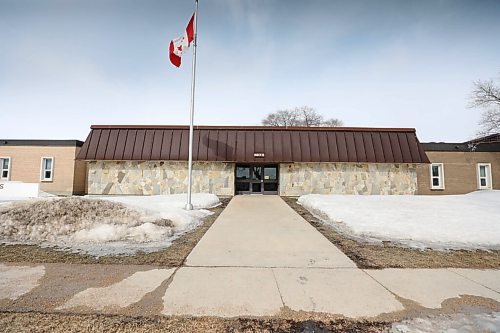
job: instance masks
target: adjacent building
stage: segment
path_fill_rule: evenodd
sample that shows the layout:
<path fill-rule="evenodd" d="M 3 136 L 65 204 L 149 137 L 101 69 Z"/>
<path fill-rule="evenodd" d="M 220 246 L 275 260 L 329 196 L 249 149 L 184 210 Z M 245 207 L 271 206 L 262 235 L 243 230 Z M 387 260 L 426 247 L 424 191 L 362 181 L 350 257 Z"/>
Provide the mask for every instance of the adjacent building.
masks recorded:
<path fill-rule="evenodd" d="M 277 194 L 285 196 L 297 196 L 311 193 L 330 194 L 416 194 L 418 189 L 417 170 L 420 164 L 427 168 L 429 161 L 413 129 L 403 128 L 296 128 L 249 126 L 196 126 L 194 132 L 193 155 L 193 192 L 206 192 L 227 196 L 238 194 Z M 123 194 L 144 195 L 186 193 L 189 130 L 187 126 L 137 126 L 91 126 L 91 131 L 77 156 L 78 160 L 87 162 L 87 190 L 89 194 Z"/>
<path fill-rule="evenodd" d="M 479 190 L 500 189 L 500 134 L 495 134 L 489 136 L 461 143 L 422 143 L 421 145 L 425 151 L 431 163 L 428 165 L 421 165 L 417 168 L 418 182 L 418 194 L 463 194 Z"/>
<path fill-rule="evenodd" d="M 73 140 L 16 140 L 0 139 L 0 182 L 15 181 L 30 183 L 40 183 L 40 190 L 53 194 L 61 195 L 84 194 L 86 185 L 86 163 L 82 161 L 77 161 L 76 156 L 79 152 L 84 142 Z"/>

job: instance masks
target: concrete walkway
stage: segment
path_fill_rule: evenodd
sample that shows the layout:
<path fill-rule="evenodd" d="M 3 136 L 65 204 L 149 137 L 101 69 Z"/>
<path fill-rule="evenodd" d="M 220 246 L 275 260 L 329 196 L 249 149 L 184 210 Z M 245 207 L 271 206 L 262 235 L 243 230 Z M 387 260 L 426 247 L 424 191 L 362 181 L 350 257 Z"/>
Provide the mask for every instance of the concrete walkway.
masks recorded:
<path fill-rule="evenodd" d="M 187 258 L 186 265 L 177 272 L 165 295 L 165 314 L 233 316 L 242 315 L 276 315 L 285 306 L 298 310 L 313 310 L 340 313 L 352 316 L 369 316 L 384 312 L 401 310 L 402 306 L 394 297 L 367 275 L 357 269 L 355 263 L 351 260 L 292 209 L 279 196 L 236 196 Z M 350 293 L 353 288 L 346 288 L 354 282 L 359 293 L 358 301 L 363 307 L 351 308 L 345 304 L 353 303 Z M 329 297 L 334 297 L 336 302 L 330 302 Z"/>
<path fill-rule="evenodd" d="M 356 267 L 355 263 L 323 236 L 313 227 L 284 202 L 279 196 L 235 196 L 187 258 L 186 266 L 209 266 L 260 267 L 290 267 L 305 268 L 309 267 L 326 268 L 352 268 Z"/>
<path fill-rule="evenodd" d="M 227 317 L 276 315 L 285 309 L 310 312 L 319 312 L 354 318 L 371 318 L 390 313 L 402 313 L 410 303 L 414 309 L 441 309 L 449 299 L 459 300 L 466 295 L 475 296 L 474 302 L 483 302 L 496 311 L 500 311 L 500 270 L 440 269 L 403 269 L 361 270 L 348 258 L 286 204 L 281 198 L 273 196 L 239 196 L 234 198 L 190 254 L 185 265 L 179 268 L 163 268 L 143 266 L 111 265 L 72 265 L 54 264 L 32 265 L 0 264 L 0 310 L 118 313 L 133 315 L 202 315 Z"/>
<path fill-rule="evenodd" d="M 442 301 L 464 294 L 470 294 L 500 301 L 500 294 L 491 288 L 493 279 L 500 276 L 499 271 L 480 273 L 476 281 L 490 281 L 490 288 L 446 270 L 441 270 L 433 274 L 434 270 L 388 270 L 371 272 L 358 269 L 352 261 L 291 208 L 279 196 L 236 196 L 187 258 L 186 265 L 178 270 L 164 297 L 164 314 L 173 315 L 257 316 L 278 314 L 285 307 L 297 311 L 321 312 L 352 317 L 371 317 L 406 309 L 396 296 L 401 294 L 405 298 L 418 300 L 423 304 L 439 308 Z M 441 289 L 435 293 L 433 285 Z M 422 284 L 421 277 L 428 281 Z M 450 286 L 446 281 L 455 281 Z M 409 285 L 405 281 L 415 281 Z M 433 290 L 430 294 L 426 290 Z"/>

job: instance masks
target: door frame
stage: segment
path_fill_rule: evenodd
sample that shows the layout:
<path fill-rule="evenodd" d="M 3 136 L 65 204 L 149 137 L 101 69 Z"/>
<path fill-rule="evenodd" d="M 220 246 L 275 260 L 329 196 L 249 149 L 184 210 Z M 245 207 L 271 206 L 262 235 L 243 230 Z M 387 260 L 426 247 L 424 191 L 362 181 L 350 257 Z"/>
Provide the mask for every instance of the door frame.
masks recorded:
<path fill-rule="evenodd" d="M 234 184 L 234 194 L 237 195 L 241 194 L 268 195 L 279 195 L 279 164 L 273 163 L 235 163 L 234 174 L 235 181 Z M 237 179 L 237 167 L 249 167 L 247 168 L 257 167 L 261 168 L 262 175 L 263 179 L 259 180 L 253 179 L 253 175 L 250 175 L 250 179 L 240 180 Z M 272 167 L 276 169 L 276 179 L 272 180 L 268 180 L 264 179 L 264 167 Z M 237 183 L 249 183 L 249 191 L 238 191 L 237 187 Z M 277 191 L 265 191 L 265 184 L 276 183 L 277 185 Z M 261 187 L 261 192 L 253 192 L 252 184 L 259 183 Z M 249 172 L 253 172 L 251 168 Z"/>

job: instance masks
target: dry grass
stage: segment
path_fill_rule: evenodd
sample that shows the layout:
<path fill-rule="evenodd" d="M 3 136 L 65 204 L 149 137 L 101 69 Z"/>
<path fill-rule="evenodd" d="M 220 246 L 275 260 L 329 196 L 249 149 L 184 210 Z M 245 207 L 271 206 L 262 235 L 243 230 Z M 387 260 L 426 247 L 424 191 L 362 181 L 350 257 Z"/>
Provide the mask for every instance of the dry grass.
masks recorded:
<path fill-rule="evenodd" d="M 215 213 L 206 218 L 198 228 L 184 234 L 175 240 L 171 246 L 163 250 L 151 253 L 139 252 L 133 255 L 124 255 L 104 256 L 97 258 L 93 256 L 65 251 L 53 248 L 44 248 L 32 245 L 0 245 L 0 262 L 19 262 L 42 263 L 94 264 L 120 264 L 143 265 L 180 266 L 191 251 L 229 202 L 231 198 L 221 198 L 221 205 L 215 208 L 209 209 Z"/>
<path fill-rule="evenodd" d="M 385 241 L 382 245 L 363 243 L 349 238 L 337 232 L 333 227 L 329 226 L 313 216 L 309 211 L 297 203 L 297 198 L 283 197 L 283 200 L 293 208 L 298 213 L 357 264 L 359 268 L 370 268 L 374 269 L 389 268 L 465 268 L 488 269 L 496 269 L 500 268 L 500 251 L 476 251 L 456 250 L 450 251 L 422 250 L 401 247 Z"/>
<path fill-rule="evenodd" d="M 382 322 L 356 321 L 342 319 L 322 321 L 305 321 L 276 318 L 236 318 L 228 319 L 212 317 L 129 317 L 123 316 L 40 313 L 29 312 L 24 313 L 0 312 L 0 331 L 8 333 L 41 332 L 101 332 L 138 333 L 145 332 L 149 333 L 162 332 L 281 332 L 345 332 L 379 332 L 388 327 L 390 323 Z"/>

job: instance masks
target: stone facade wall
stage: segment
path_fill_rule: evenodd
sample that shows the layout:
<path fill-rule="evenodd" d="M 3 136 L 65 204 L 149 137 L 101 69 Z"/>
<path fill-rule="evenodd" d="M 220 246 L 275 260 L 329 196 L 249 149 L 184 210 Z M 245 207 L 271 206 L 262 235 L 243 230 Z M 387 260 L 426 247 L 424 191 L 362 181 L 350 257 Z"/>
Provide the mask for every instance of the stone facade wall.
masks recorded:
<path fill-rule="evenodd" d="M 280 195 L 287 196 L 297 196 L 307 194 L 397 194 L 414 195 L 417 190 L 417 176 L 415 164 L 370 164 L 366 163 L 362 164 L 348 163 L 288 163 L 284 164 L 280 164 Z"/>
<path fill-rule="evenodd" d="M 417 167 L 413 164 L 369 164 L 339 163 L 285 163 L 280 165 L 280 177 L 279 191 L 282 196 L 296 196 L 313 193 L 322 194 L 415 194 L 417 190 Z M 187 185 L 187 162 L 167 161 L 93 161 L 88 163 L 88 193 L 94 195 L 111 194 L 148 195 L 185 193 Z M 214 162 L 194 162 L 193 167 L 193 192 L 213 193 L 217 195 L 230 196 L 234 195 L 234 163 Z"/>
<path fill-rule="evenodd" d="M 119 195 L 123 194 L 138 195 L 173 194 L 187 193 L 187 162 L 169 161 L 93 161 L 88 163 L 88 194 L 112 194 Z M 234 163 L 210 162 L 194 162 L 193 167 L 193 185 L 192 189 L 194 193 L 212 193 L 218 195 L 234 195 Z"/>

